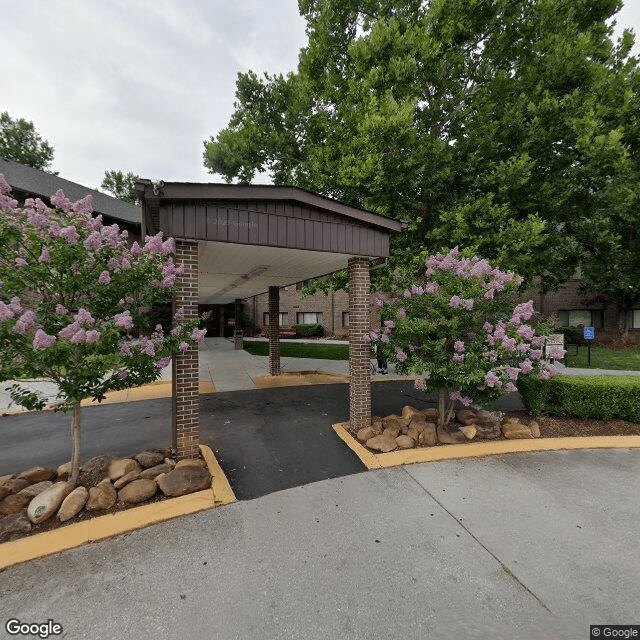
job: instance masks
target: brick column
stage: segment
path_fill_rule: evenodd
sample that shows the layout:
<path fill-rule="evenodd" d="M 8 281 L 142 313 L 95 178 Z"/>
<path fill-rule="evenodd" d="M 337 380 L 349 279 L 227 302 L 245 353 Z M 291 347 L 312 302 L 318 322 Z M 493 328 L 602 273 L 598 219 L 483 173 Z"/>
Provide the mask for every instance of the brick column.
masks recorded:
<path fill-rule="evenodd" d="M 275 286 L 269 286 L 269 361 L 270 375 L 275 376 L 280 375 L 280 342 L 279 319 L 279 287 Z"/>
<path fill-rule="evenodd" d="M 350 425 L 352 430 L 358 430 L 371 424 L 371 371 L 370 344 L 363 339 L 370 330 L 370 267 L 368 258 L 357 257 L 349 259 L 348 263 L 349 279 L 349 368 L 350 380 L 349 393 Z"/>
<path fill-rule="evenodd" d="M 199 455 L 199 379 L 198 346 L 195 345 L 173 357 L 173 445 L 176 450 L 178 460 Z M 176 308 L 183 307 L 186 320 L 197 317 L 198 303 L 198 241 L 176 240 L 175 259 L 176 264 L 184 263 L 185 271 L 180 278 L 180 289 L 173 299 Z"/>

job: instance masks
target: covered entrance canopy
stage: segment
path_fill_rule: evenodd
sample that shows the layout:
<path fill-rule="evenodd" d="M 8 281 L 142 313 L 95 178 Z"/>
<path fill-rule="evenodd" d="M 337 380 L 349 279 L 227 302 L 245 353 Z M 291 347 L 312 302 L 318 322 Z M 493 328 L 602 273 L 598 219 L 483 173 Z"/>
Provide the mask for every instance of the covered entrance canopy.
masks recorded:
<path fill-rule="evenodd" d="M 370 424 L 370 367 L 369 346 L 363 339 L 369 328 L 369 259 L 389 256 L 389 235 L 403 229 L 403 223 L 329 199 L 299 188 L 256 185 L 243 186 L 200 183 L 153 182 L 141 179 L 136 186 L 142 209 L 142 229 L 148 236 L 161 232 L 176 239 L 176 261 L 186 264 L 175 305 L 184 308 L 186 318 L 197 315 L 197 304 L 225 304 L 269 292 L 270 344 L 270 369 L 272 376 L 280 373 L 278 317 L 280 288 L 349 267 L 350 360 L 350 419 L 357 428 Z M 174 444 L 180 458 L 197 454 L 199 441 L 198 413 L 198 357 L 197 346 L 174 358 Z"/>

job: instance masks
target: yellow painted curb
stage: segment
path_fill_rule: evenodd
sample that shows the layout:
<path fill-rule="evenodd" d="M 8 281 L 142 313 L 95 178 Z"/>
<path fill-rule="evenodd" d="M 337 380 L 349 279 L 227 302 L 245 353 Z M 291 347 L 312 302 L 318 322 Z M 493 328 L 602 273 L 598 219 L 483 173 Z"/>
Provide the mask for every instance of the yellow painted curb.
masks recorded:
<path fill-rule="evenodd" d="M 81 546 L 89 542 L 98 541 L 182 516 L 234 502 L 235 498 L 227 479 L 209 447 L 200 444 L 201 452 L 214 479 L 212 488 L 186 495 L 132 508 L 122 511 L 93 518 L 45 532 L 20 539 L 0 544 L 0 570 L 21 563 Z"/>
<path fill-rule="evenodd" d="M 347 383 L 350 377 L 342 373 L 326 372 L 319 370 L 313 371 L 284 372 L 277 376 L 266 375 L 253 377 L 252 381 L 259 389 L 322 384 L 330 384 Z"/>
<path fill-rule="evenodd" d="M 547 438 L 503 440 L 451 445 L 445 445 L 416 449 L 400 450 L 387 453 L 373 454 L 356 440 L 347 430 L 344 422 L 332 425 L 337 434 L 354 452 L 368 469 L 387 468 L 422 462 L 429 462 L 455 459 L 474 458 L 511 453 L 543 451 L 607 448 L 640 448 L 640 436 L 602 436 Z"/>

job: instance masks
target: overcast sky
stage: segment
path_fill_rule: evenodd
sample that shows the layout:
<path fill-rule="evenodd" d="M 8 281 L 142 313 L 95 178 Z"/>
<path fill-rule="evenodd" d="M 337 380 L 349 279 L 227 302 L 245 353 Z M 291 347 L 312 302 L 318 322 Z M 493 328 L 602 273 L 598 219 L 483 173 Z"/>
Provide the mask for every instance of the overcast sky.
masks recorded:
<path fill-rule="evenodd" d="M 34 122 L 37 132 L 55 148 L 53 168 L 62 177 L 92 188 L 98 187 L 107 168 L 131 171 L 145 178 L 196 182 L 221 181 L 220 176 L 209 175 L 202 164 L 203 141 L 225 127 L 233 110 L 236 74 L 250 69 L 271 74 L 296 70 L 298 50 L 306 44 L 305 21 L 298 15 L 297 0 L 0 0 L 3 27 L 0 33 L 0 110 Z M 617 18 L 620 30 L 628 26 L 640 32 L 640 0 L 625 0 L 625 6 Z"/>

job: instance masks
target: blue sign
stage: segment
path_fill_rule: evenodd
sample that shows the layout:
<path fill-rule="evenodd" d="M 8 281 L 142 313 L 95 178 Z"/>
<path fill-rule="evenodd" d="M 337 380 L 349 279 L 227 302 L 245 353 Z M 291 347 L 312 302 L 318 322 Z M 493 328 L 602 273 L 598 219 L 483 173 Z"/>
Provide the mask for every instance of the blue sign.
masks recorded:
<path fill-rule="evenodd" d="M 584 339 L 587 340 L 592 340 L 595 338 L 595 334 L 594 327 L 584 327 Z"/>

